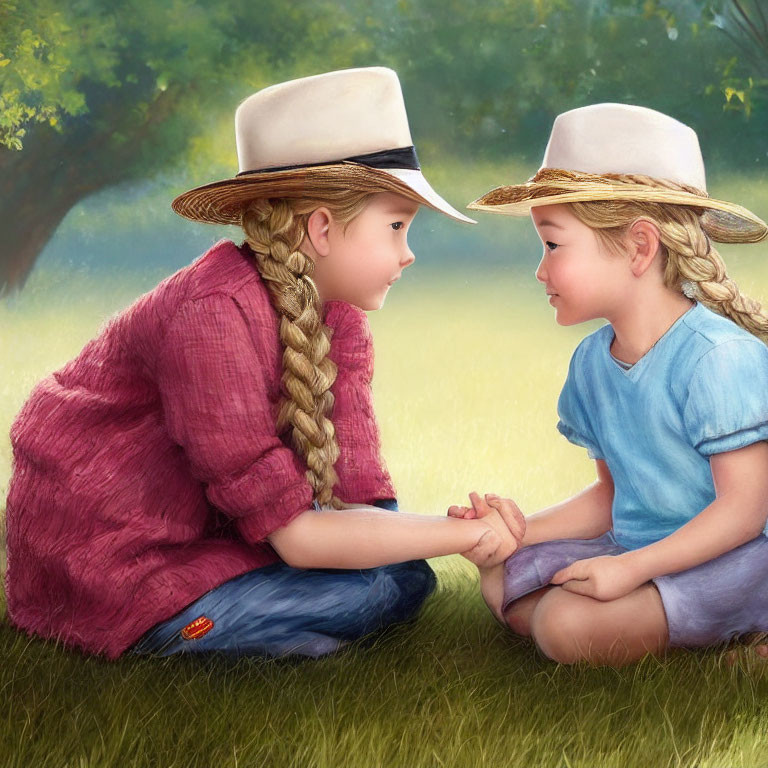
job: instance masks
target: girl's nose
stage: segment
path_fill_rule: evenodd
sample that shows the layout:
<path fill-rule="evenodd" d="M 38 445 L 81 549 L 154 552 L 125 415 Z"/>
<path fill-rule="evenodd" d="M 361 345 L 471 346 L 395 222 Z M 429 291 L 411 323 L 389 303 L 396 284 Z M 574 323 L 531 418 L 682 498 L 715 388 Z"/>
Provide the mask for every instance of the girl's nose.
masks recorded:
<path fill-rule="evenodd" d="M 415 255 L 410 248 L 406 247 L 406 252 L 403 260 L 401 260 L 401 265 L 403 269 L 412 264 L 415 260 Z"/>
<path fill-rule="evenodd" d="M 535 272 L 536 279 L 540 282 L 545 283 L 547 279 L 547 274 L 545 266 L 545 259 L 543 256 Z"/>

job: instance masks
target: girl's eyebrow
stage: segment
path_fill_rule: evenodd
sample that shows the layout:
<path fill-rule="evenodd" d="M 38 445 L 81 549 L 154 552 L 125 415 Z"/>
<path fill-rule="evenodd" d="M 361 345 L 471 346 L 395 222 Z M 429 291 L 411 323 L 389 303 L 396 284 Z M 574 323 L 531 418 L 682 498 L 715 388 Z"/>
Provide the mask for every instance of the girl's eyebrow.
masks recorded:
<path fill-rule="evenodd" d="M 548 226 L 554 227 L 558 229 L 563 229 L 565 228 L 560 225 L 559 225 L 554 222 L 547 220 L 543 220 L 539 222 L 539 227 Z"/>
<path fill-rule="evenodd" d="M 415 211 L 404 208 L 400 208 L 396 206 L 384 208 L 384 212 L 387 214 L 394 215 L 410 216 L 418 212 L 418 207 Z"/>

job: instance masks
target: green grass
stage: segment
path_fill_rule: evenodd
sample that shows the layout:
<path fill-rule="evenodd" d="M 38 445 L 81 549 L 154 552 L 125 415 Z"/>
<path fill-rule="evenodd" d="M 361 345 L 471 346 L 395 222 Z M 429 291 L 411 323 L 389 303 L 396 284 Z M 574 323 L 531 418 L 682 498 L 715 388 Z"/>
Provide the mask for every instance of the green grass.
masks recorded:
<path fill-rule="evenodd" d="M 415 624 L 398 628 L 319 661 L 229 660 L 225 658 L 103 661 L 19 634 L 4 623 L 0 628 L 0 765 L 24 767 L 183 766 L 373 767 L 378 766 L 583 766 L 690 766 L 720 768 L 768 766 L 768 667 L 743 651 L 730 666 L 721 651 L 677 652 L 620 670 L 557 666 L 543 658 L 531 645 L 500 630 L 479 598 L 475 569 L 457 555 L 433 561 L 440 585 Z M 512 495 L 527 513 L 574 493 L 593 480 L 594 469 L 583 451 L 568 444 L 555 430 L 555 404 L 573 346 L 595 325 L 561 329 L 532 277 L 536 253 L 527 268 L 484 275 L 470 265 L 462 274 L 439 274 L 416 264 L 388 299 L 384 311 L 370 315 L 377 351 L 374 393 L 385 455 L 404 509 L 439 515 L 473 488 Z M 107 317 L 154 283 L 156 275 L 98 283 L 87 275 L 62 276 L 39 271 L 18 299 L 0 304 L 0 344 L 4 360 L 0 423 L 4 435 L 36 379 L 73 357 Z M 760 299 L 768 298 L 765 249 L 746 249 L 732 271 Z M 6 436 L 0 444 L 0 487 L 5 491 L 10 471 L 10 446 Z"/>
<path fill-rule="evenodd" d="M 0 753 L 8 766 L 276 766 L 281 768 L 383 766 L 709 766 L 713 768 L 768 765 L 765 704 L 768 682 L 762 669 L 742 663 L 728 668 L 716 653 L 680 653 L 662 663 L 650 658 L 624 671 L 562 667 L 547 662 L 525 644 L 507 636 L 487 619 L 465 570 L 449 562 L 440 566 L 441 589 L 430 601 L 416 626 L 398 628 L 327 660 L 296 662 L 210 659 L 123 660 L 110 664 L 21 638 L 5 627 L 0 634 L 6 666 L 2 674 L 4 706 Z"/>

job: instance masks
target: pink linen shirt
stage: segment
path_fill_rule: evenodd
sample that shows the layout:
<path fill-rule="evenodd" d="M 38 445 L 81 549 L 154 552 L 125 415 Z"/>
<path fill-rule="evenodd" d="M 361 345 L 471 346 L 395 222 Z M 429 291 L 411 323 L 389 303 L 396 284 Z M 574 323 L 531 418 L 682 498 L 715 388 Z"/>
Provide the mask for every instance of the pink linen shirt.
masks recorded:
<path fill-rule="evenodd" d="M 21 630 L 115 659 L 144 633 L 228 579 L 279 560 L 265 537 L 312 506 L 313 495 L 303 463 L 275 429 L 282 365 L 279 320 L 249 249 L 222 240 L 190 265 L 174 274 L 113 318 L 73 361 L 36 384 L 10 429 L 14 461 L 7 502 L 7 608 L 10 621 Z M 330 355 L 338 367 L 332 417 L 340 450 L 336 492 L 343 501 L 366 503 L 396 495 L 381 456 L 379 434 L 372 407 L 373 347 L 365 312 L 344 302 L 327 302 L 324 321 L 334 330 Z"/>

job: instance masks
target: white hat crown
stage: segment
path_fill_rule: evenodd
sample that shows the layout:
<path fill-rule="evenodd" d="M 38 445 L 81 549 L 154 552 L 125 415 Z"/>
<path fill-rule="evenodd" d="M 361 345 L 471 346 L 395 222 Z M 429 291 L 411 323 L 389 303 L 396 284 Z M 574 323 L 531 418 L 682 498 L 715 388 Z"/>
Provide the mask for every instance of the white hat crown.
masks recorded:
<path fill-rule="evenodd" d="M 235 127 L 239 169 L 237 177 L 197 187 L 178 196 L 172 203 L 173 209 L 181 215 L 194 220 L 226 224 L 240 224 L 244 206 L 257 197 L 301 196 L 305 185 L 309 180 L 348 184 L 350 188 L 371 191 L 388 191 L 403 195 L 459 221 L 475 223 L 444 200 L 431 186 L 421 171 L 413 145 L 399 79 L 393 70 L 383 67 L 369 67 L 343 70 L 297 79 L 265 88 L 244 100 L 236 110 Z"/>
<path fill-rule="evenodd" d="M 672 117 L 645 107 L 613 103 L 601 103 L 571 110 L 556 116 L 541 168 L 555 168 L 594 174 L 639 174 L 687 185 L 706 193 L 705 169 L 697 136 L 693 129 Z"/>
<path fill-rule="evenodd" d="M 399 79 L 394 71 L 383 66 L 344 70 L 293 80 L 268 87 L 245 99 L 237 109 L 235 117 L 236 139 L 240 173 L 272 168 L 326 163 L 387 150 L 409 147 L 413 145 Z"/>

